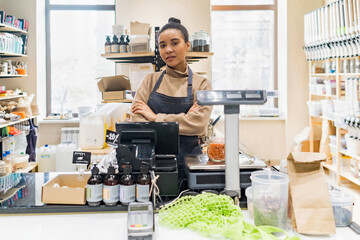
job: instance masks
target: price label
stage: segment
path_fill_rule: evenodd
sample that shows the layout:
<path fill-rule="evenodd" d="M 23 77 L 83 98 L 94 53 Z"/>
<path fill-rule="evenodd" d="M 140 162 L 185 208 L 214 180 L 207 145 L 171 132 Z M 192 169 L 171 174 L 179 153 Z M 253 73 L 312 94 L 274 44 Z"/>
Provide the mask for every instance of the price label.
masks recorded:
<path fill-rule="evenodd" d="M 73 154 L 73 159 L 72 163 L 75 164 L 84 164 L 88 165 L 90 164 L 91 156 L 91 152 L 74 151 Z"/>
<path fill-rule="evenodd" d="M 109 130 L 107 130 L 106 135 L 106 143 L 115 147 L 119 146 L 118 145 L 119 133 Z"/>

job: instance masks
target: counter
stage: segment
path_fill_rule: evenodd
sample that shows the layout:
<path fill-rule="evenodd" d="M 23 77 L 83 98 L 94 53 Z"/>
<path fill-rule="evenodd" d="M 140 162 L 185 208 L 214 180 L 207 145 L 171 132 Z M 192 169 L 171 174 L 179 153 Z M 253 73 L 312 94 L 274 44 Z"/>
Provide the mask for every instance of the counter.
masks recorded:
<path fill-rule="evenodd" d="M 0 216 L 0 233 L 1 239 L 10 240 L 16 239 L 39 240 L 94 240 L 105 239 L 110 240 L 114 239 L 121 240 L 127 240 L 127 234 L 126 226 L 127 220 L 127 213 L 117 213 L 112 213 L 58 215 L 30 215 Z M 155 215 L 156 228 L 153 240 L 182 240 L 187 239 L 191 240 L 200 239 L 209 239 L 189 230 L 174 230 L 168 229 L 159 225 L 157 215 Z M 325 240 L 329 239 L 334 240 L 359 239 L 360 237 L 353 232 L 349 227 L 344 228 L 337 228 L 337 234 L 329 236 L 305 236 L 290 232 L 291 236 L 297 235 L 303 240 L 317 239 Z M 247 222 L 253 222 L 248 216 L 247 211 L 243 211 Z"/>

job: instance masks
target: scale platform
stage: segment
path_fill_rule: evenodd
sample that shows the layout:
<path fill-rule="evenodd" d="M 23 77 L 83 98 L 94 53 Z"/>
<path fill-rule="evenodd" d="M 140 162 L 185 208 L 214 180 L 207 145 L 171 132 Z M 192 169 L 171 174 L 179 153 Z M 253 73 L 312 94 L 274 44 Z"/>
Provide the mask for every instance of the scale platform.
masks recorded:
<path fill-rule="evenodd" d="M 207 154 L 204 154 L 200 155 L 190 155 L 185 157 L 185 164 L 188 170 L 191 171 L 225 171 L 225 162 L 214 162 L 210 160 L 209 159 Z M 261 169 L 266 167 L 266 164 L 261 160 L 255 157 L 250 156 L 242 153 L 240 153 L 239 156 L 239 169 Z"/>

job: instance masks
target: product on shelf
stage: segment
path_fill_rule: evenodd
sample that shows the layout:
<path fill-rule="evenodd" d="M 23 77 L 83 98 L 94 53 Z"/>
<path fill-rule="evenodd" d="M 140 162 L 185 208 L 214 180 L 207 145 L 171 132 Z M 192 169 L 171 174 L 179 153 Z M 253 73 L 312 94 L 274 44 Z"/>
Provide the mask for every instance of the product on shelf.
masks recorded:
<path fill-rule="evenodd" d="M 108 169 L 108 173 L 105 177 L 103 184 L 103 200 L 106 206 L 116 206 L 119 201 L 119 180 L 117 175 L 115 175 L 115 170 L 114 166 L 110 165 Z"/>
<path fill-rule="evenodd" d="M 143 165 L 140 167 L 140 171 L 141 173 L 138 177 L 136 183 L 136 201 L 141 202 L 148 202 L 149 200 L 149 195 L 151 179 L 149 173 L 149 169 L 147 165 Z"/>
<path fill-rule="evenodd" d="M 91 170 L 91 175 L 87 183 L 86 190 L 86 199 L 89 206 L 98 206 L 100 205 L 102 200 L 103 200 L 103 183 L 102 178 L 99 174 L 99 170 L 96 165 L 95 163 L 93 167 Z"/>
<path fill-rule="evenodd" d="M 131 173 L 132 173 L 132 169 L 131 165 L 126 165 L 123 170 L 123 174 L 120 180 L 120 200 L 121 204 L 126 205 L 128 205 L 130 202 L 134 202 L 135 200 L 135 182 Z"/>

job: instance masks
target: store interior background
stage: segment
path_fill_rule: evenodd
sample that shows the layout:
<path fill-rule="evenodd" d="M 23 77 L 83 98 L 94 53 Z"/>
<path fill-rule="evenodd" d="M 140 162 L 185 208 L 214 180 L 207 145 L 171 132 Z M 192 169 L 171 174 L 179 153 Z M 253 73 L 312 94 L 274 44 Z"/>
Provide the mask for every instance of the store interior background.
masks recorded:
<path fill-rule="evenodd" d="M 322 6 L 332 1 L 314 0 L 278 0 L 278 16 L 277 20 L 278 36 L 278 45 L 277 49 L 278 59 L 278 82 L 280 99 L 279 106 L 283 113 L 283 117 L 269 120 L 254 118 L 240 120 L 240 141 L 247 146 L 249 150 L 261 158 L 267 160 L 279 160 L 286 157 L 293 147 L 293 137 L 308 125 L 308 109 L 306 103 L 308 99 L 308 64 L 305 60 L 304 52 L 302 48 L 304 44 L 304 15 L 309 12 Z M 46 108 L 46 80 L 45 7 L 44 1 L 38 0 L 12 0 L 0 2 L 0 9 L 5 9 L 16 16 L 21 16 L 30 22 L 28 49 L 28 77 L 24 79 L 16 79 L 6 82 L 7 88 L 21 86 L 30 93 L 36 93 L 36 100 L 43 116 L 45 116 Z M 190 34 L 202 28 L 211 34 L 210 0 L 180 0 L 155 0 L 151 1 L 143 0 L 116 0 L 116 23 L 127 26 L 132 21 L 148 22 L 153 26 L 163 26 L 169 17 L 176 17 L 182 20 L 183 25 L 187 27 Z M 47 144 L 58 144 L 60 140 L 60 128 L 77 126 L 77 124 L 55 123 L 48 124 L 40 123 L 40 129 L 38 147 Z M 206 72 L 211 81 L 211 58 L 191 66 L 196 71 Z M 220 121 L 217 126 L 221 132 L 224 127 L 224 122 Z M 121 74 L 121 67 L 117 65 L 117 74 Z"/>

